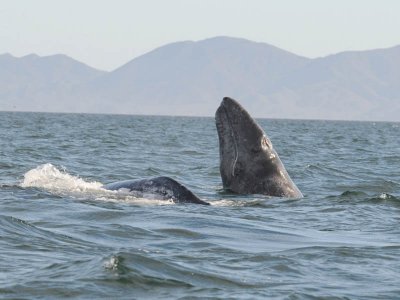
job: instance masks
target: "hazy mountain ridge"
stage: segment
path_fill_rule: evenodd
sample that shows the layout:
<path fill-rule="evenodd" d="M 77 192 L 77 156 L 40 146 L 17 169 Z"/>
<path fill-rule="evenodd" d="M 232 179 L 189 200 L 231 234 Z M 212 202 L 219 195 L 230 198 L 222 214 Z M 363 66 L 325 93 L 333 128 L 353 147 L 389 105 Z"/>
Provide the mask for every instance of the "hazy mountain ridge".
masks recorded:
<path fill-rule="evenodd" d="M 188 41 L 169 44 L 138 57 L 111 72 L 104 72 L 94 69 L 62 55 L 41 58 L 33 55 L 17 58 L 7 55 L 0 55 L 0 110 L 68 111 L 73 112 L 184 115 L 213 115 L 222 97 L 228 95 L 241 101 L 251 113 L 259 117 L 378 120 L 400 120 L 400 46 L 385 49 L 345 52 L 320 58 L 312 59 L 299 56 L 267 44 L 229 37 L 217 37 L 197 42 Z"/>
<path fill-rule="evenodd" d="M 75 85 L 81 85 L 105 73 L 106 72 L 94 69 L 65 55 L 60 54 L 42 57 L 35 54 L 31 54 L 20 58 L 15 57 L 9 54 L 4 54 L 0 56 L 0 110 L 17 110 L 48 111 L 63 111 L 65 104 L 57 101 L 59 99 L 65 98 L 65 94 Z"/>
<path fill-rule="evenodd" d="M 350 119 L 359 119 L 400 120 L 400 46 L 391 48 L 363 51 L 343 52 L 338 54 L 312 60 L 309 64 L 296 72 L 288 74 L 277 83 L 277 93 L 283 98 L 290 97 L 283 88 L 284 87 L 294 92 L 304 107 L 302 114 L 306 117 L 313 117 L 318 114 L 323 118 Z"/>

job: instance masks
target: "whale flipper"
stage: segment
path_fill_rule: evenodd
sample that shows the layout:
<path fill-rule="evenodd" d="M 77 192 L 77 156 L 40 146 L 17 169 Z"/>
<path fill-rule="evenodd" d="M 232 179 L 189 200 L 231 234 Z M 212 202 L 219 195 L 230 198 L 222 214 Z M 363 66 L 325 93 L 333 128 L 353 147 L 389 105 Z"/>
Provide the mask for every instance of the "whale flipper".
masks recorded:
<path fill-rule="evenodd" d="M 303 196 L 300 191 L 291 179 L 280 159 L 273 147 L 271 142 L 262 129 L 244 108 L 236 101 L 228 97 L 225 97 L 216 112 L 215 118 L 219 138 L 220 152 L 220 171 L 224 188 L 240 194 L 262 194 L 272 196 L 295 198 L 299 198 Z"/>
<path fill-rule="evenodd" d="M 117 182 L 106 185 L 102 187 L 108 190 L 120 190 L 122 189 L 127 190 L 137 197 L 150 197 L 154 199 L 167 200 L 172 200 L 176 203 L 193 203 L 198 204 L 209 205 L 210 204 L 200 199 L 192 192 L 180 183 L 169 177 L 162 176 L 148 179 L 133 180 L 129 180 Z"/>

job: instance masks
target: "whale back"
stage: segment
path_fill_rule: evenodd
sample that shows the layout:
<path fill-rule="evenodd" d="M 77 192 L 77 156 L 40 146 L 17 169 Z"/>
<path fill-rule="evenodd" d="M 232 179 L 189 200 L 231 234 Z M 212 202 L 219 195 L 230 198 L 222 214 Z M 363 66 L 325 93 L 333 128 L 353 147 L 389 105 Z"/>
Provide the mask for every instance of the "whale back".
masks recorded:
<path fill-rule="evenodd" d="M 200 199 L 192 192 L 183 185 L 169 177 L 163 176 L 148 179 L 132 180 L 121 181 L 105 185 L 103 188 L 110 190 L 124 190 L 130 193 L 136 197 L 164 200 L 172 200 L 177 203 L 193 203 L 207 205 L 210 204 Z"/>

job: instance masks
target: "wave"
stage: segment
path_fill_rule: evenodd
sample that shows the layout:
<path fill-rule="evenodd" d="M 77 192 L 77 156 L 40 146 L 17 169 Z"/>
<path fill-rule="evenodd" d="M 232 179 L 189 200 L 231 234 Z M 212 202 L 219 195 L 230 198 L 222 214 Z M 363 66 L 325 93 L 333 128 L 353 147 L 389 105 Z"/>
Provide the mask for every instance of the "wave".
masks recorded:
<path fill-rule="evenodd" d="M 150 286 L 157 286 L 157 288 L 185 288 L 203 287 L 219 289 L 222 287 L 234 288 L 239 286 L 247 288 L 253 288 L 258 286 L 262 286 L 262 282 L 258 282 L 256 276 L 247 282 L 242 281 L 236 274 L 222 269 L 217 266 L 210 266 L 202 269 L 180 262 L 182 259 L 182 253 L 175 261 L 171 259 L 166 259 L 161 256 L 155 256 L 153 252 L 142 249 L 129 252 L 118 252 L 104 259 L 103 264 L 104 269 L 115 276 L 104 278 L 108 283 L 111 280 L 123 283 L 128 283 L 131 287 L 147 289 Z M 196 259 L 189 258 L 194 265 L 201 262 L 202 258 Z"/>
<path fill-rule="evenodd" d="M 41 255 L 40 251 L 45 247 L 53 250 L 62 248 L 65 250 L 72 250 L 77 252 L 79 248 L 82 252 L 84 252 L 93 247 L 93 244 L 85 240 L 78 239 L 75 237 L 68 236 L 62 233 L 52 231 L 35 225 L 31 222 L 11 216 L 5 215 L 0 215 L 0 235 L 2 238 L 0 242 L 1 250 L 2 252 L 9 248 L 15 249 L 16 245 L 19 250 L 38 250 L 38 255 Z M 25 247 L 18 247 L 22 245 Z"/>

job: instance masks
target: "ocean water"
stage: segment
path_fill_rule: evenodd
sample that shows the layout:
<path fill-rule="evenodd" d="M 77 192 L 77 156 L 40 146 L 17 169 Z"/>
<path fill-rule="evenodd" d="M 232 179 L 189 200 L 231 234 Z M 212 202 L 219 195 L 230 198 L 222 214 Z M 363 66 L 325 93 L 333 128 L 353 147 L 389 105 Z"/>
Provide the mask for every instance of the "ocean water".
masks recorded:
<path fill-rule="evenodd" d="M 223 191 L 219 171 L 219 155 L 217 134 L 213 118 L 125 116 L 69 114 L 15 113 L 2 112 L 0 116 L 0 299 L 215 299 L 400 299 L 400 123 L 267 120 L 259 120 L 277 151 L 291 176 L 305 196 L 301 199 L 282 199 L 258 195 L 240 196 Z M 103 190 L 102 184 L 122 180 L 159 176 L 169 176 L 179 181 L 212 205 L 174 204 L 169 201 L 154 201 Z"/>

